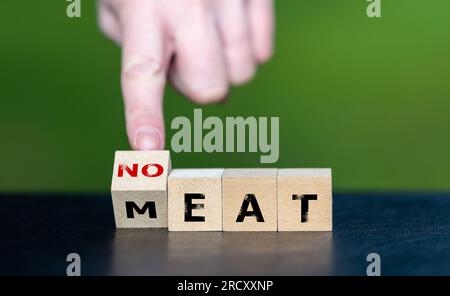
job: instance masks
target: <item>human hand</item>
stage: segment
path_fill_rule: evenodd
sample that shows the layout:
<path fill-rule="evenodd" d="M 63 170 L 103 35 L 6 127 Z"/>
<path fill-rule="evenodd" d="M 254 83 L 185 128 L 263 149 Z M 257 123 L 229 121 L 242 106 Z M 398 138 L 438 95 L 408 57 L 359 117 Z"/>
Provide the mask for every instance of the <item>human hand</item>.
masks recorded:
<path fill-rule="evenodd" d="M 273 31 L 274 21 L 272 0 L 99 0 L 99 23 L 102 30 L 106 35 L 123 47 L 122 52 L 122 65 L 121 82 L 124 99 L 127 133 L 132 147 L 138 150 L 158 150 L 164 148 L 165 137 L 162 104 L 164 89 L 167 77 L 178 90 L 195 102 L 203 104 L 218 102 L 226 96 L 230 84 L 239 85 L 248 81 L 253 77 L 257 64 L 267 61 L 272 53 Z"/>

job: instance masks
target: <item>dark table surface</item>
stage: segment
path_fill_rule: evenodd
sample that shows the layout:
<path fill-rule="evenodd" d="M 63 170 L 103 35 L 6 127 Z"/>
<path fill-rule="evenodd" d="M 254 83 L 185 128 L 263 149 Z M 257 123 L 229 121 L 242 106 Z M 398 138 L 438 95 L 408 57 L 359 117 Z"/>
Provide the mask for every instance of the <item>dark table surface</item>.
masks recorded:
<path fill-rule="evenodd" d="M 407 275 L 450 274 L 450 194 L 335 194 L 334 199 L 334 232 L 314 232 L 278 233 L 274 232 L 246 233 L 198 232 L 169 232 L 165 229 L 115 229 L 110 194 L 0 194 L 0 275 L 65 275 L 67 264 L 66 255 L 75 252 L 81 256 L 81 275 L 348 275 L 364 275 L 367 267 L 366 256 L 374 251 L 381 256 L 382 275 Z"/>

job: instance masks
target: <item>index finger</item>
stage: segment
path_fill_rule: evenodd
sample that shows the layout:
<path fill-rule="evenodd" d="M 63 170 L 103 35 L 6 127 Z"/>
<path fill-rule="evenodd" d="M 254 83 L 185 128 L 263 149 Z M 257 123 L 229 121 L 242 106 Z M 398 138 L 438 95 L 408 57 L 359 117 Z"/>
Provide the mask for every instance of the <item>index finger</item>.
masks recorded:
<path fill-rule="evenodd" d="M 124 28 L 122 60 L 122 70 L 121 79 L 125 105 L 127 131 L 130 143 L 134 149 L 145 150 L 152 150 L 163 149 L 164 143 L 163 98 L 164 88 L 166 81 L 166 74 L 169 57 L 165 52 L 165 38 L 162 23 L 153 12 L 150 1 L 130 1 L 124 5 L 121 20 Z"/>

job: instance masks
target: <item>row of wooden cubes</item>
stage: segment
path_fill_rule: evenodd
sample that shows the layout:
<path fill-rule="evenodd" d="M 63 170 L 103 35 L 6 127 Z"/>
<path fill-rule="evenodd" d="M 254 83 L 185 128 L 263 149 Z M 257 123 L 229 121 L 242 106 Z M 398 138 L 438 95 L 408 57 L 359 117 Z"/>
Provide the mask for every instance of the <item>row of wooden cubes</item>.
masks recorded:
<path fill-rule="evenodd" d="M 168 227 L 169 231 L 332 231 L 332 186 L 330 169 L 171 169 L 169 151 L 140 152 L 132 151 L 117 151 L 116 153 L 111 190 L 116 224 L 117 228 Z"/>

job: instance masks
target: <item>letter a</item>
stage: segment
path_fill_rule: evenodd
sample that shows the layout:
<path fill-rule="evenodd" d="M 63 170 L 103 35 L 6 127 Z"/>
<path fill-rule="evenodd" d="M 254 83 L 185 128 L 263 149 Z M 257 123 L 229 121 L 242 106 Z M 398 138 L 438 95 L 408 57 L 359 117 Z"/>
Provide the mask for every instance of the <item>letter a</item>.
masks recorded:
<path fill-rule="evenodd" d="M 68 262 L 70 262 L 71 263 L 67 266 L 66 271 L 67 276 L 80 276 L 81 274 L 81 259 L 79 254 L 75 253 L 71 253 L 67 255 L 66 260 Z"/>
<path fill-rule="evenodd" d="M 66 13 L 69 18 L 73 18 L 75 17 L 80 18 L 81 16 L 81 0 L 68 0 L 66 1 L 71 2 L 68 6 L 66 12 Z"/>
<path fill-rule="evenodd" d="M 372 2 L 368 5 L 367 9 L 367 13 L 368 17 L 372 18 L 375 17 L 381 17 L 381 0 L 367 0 L 368 2 Z"/>
<path fill-rule="evenodd" d="M 371 253 L 367 255 L 366 261 L 371 263 L 367 266 L 366 271 L 367 276 L 380 276 L 381 274 L 381 258 L 379 254 L 377 253 Z"/>

